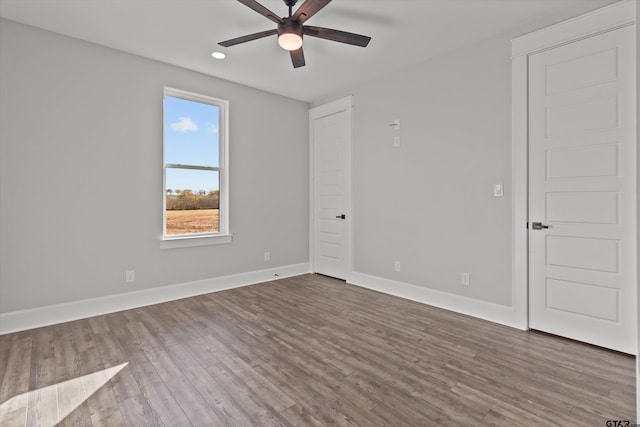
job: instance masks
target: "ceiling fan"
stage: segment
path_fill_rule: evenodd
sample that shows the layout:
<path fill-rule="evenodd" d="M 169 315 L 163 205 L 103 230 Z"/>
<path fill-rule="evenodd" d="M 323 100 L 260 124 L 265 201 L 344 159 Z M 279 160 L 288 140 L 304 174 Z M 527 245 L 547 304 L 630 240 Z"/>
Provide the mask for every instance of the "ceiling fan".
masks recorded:
<path fill-rule="evenodd" d="M 264 31 L 220 42 L 221 46 L 228 47 L 277 34 L 279 45 L 284 49 L 289 51 L 294 69 L 306 65 L 302 47 L 303 35 L 330 40 L 357 46 L 366 47 L 372 37 L 321 27 L 302 25 L 310 18 L 327 5 L 332 0 L 306 0 L 293 14 L 293 8 L 298 0 L 283 0 L 289 10 L 289 17 L 280 17 L 254 0 L 236 0 L 278 24 L 276 29 Z"/>

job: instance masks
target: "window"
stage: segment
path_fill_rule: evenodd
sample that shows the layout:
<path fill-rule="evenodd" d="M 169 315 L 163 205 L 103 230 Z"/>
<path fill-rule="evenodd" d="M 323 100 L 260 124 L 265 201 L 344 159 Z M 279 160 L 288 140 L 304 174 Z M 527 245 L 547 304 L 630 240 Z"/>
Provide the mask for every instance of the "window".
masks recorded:
<path fill-rule="evenodd" d="M 228 142 L 227 122 L 228 101 L 165 87 L 164 96 L 164 152 L 163 197 L 164 201 L 163 218 L 163 248 L 220 243 L 227 243 L 231 241 L 228 226 Z"/>

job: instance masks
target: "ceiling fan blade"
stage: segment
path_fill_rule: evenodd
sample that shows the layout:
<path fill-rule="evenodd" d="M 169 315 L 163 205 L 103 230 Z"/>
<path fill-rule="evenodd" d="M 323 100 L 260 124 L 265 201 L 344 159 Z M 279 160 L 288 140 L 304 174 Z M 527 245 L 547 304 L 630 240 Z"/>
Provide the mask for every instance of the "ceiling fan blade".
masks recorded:
<path fill-rule="evenodd" d="M 284 20 L 276 14 L 256 1 L 254 0 L 236 0 L 239 2 L 250 8 L 269 19 L 276 23 L 280 23 Z"/>
<path fill-rule="evenodd" d="M 239 37 L 221 42 L 217 43 L 220 45 L 226 47 L 234 46 L 235 45 L 254 40 L 266 37 L 277 34 L 277 29 L 273 29 Z"/>
<path fill-rule="evenodd" d="M 306 64 L 302 47 L 294 51 L 290 51 L 290 54 L 293 65 L 294 68 L 298 68 L 304 66 Z"/>
<path fill-rule="evenodd" d="M 367 46 L 371 39 L 371 37 L 361 35 L 327 28 L 311 26 L 303 26 L 303 31 L 304 35 L 320 38 L 363 47 Z"/>
<path fill-rule="evenodd" d="M 301 23 L 303 23 L 314 15 L 332 1 L 330 0 L 306 0 L 297 10 L 293 15 L 294 19 Z"/>

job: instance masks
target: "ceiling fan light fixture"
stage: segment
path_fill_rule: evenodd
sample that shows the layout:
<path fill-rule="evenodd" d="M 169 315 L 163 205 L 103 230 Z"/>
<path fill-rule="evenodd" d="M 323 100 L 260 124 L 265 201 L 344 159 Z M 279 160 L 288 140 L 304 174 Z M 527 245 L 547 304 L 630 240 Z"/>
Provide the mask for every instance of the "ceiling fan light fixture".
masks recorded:
<path fill-rule="evenodd" d="M 293 51 L 300 49 L 303 43 L 302 32 L 302 25 L 291 19 L 285 19 L 278 27 L 278 43 L 284 50 Z"/>
<path fill-rule="evenodd" d="M 302 45 L 302 37 L 297 34 L 293 33 L 284 33 L 278 36 L 278 41 L 279 45 L 284 49 L 289 51 L 293 51 L 299 49 Z"/>

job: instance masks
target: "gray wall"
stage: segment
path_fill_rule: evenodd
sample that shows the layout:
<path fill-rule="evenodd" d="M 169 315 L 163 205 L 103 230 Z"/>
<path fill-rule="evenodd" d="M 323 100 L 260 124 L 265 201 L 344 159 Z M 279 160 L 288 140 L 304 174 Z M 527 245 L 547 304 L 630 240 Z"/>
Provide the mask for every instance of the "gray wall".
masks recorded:
<path fill-rule="evenodd" d="M 510 37 L 506 36 L 475 44 L 354 89 L 353 199 L 354 207 L 354 271 L 509 306 L 511 301 L 511 84 Z M 493 197 L 493 183 L 504 184 L 504 198 Z M 460 285 L 460 272 L 470 272 L 472 284 L 468 287 Z M 401 119 L 401 131 L 395 132 L 388 125 L 395 119 Z M 392 143 L 394 134 L 401 135 L 401 148 L 394 148 Z M 394 272 L 395 260 L 401 261 L 402 273 Z"/>
<path fill-rule="evenodd" d="M 507 306 L 512 306 L 511 229 L 511 39 L 562 21 L 613 2 L 604 0 L 581 4 L 557 14 L 527 23 L 509 32 L 448 53 L 400 72 L 351 88 L 354 98 L 353 190 L 354 216 L 354 271 Z M 493 197 L 493 183 L 503 183 L 504 197 Z M 460 272 L 470 272 L 471 286 L 461 286 Z M 401 119 L 401 130 L 394 133 L 388 125 L 395 119 Z M 393 148 L 392 139 L 396 134 L 401 136 L 401 148 Z M 402 272 L 394 272 L 395 260 L 401 261 Z M 340 94 L 331 94 L 324 99 L 336 98 Z"/>
<path fill-rule="evenodd" d="M 308 262 L 308 105 L 178 68 L 4 20 L 0 22 L 0 273 L 0 312 L 7 312 L 291 264 Z M 162 227 L 162 101 L 164 85 L 230 100 L 230 227 L 235 236 L 233 244 L 164 250 L 158 248 Z M 136 280 L 132 285 L 123 283 L 126 269 L 136 270 Z M 263 263 L 263 251 L 271 251 L 271 263 Z"/>

